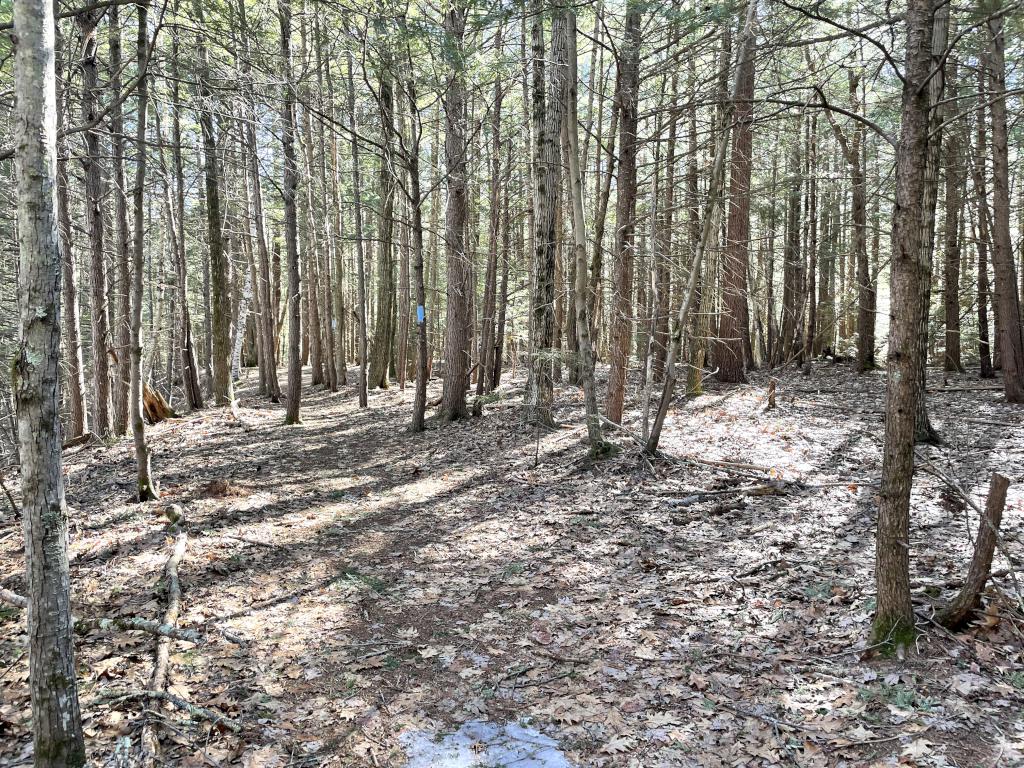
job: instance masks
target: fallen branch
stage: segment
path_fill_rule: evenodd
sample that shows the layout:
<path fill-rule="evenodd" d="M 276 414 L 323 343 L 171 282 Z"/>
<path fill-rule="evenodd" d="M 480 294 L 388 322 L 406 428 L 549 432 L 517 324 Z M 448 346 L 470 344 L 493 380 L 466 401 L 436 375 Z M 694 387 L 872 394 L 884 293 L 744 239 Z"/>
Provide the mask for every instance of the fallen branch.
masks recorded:
<path fill-rule="evenodd" d="M 203 635 L 195 630 L 185 629 L 163 623 L 135 617 L 115 618 L 75 619 L 75 632 L 84 633 L 93 629 L 131 631 L 140 631 L 155 635 L 159 637 L 195 643 L 203 642 Z"/>
<path fill-rule="evenodd" d="M 117 630 L 124 631 L 141 631 L 158 636 L 187 642 L 200 643 L 206 639 L 203 634 L 195 630 L 181 628 L 158 622 L 137 617 L 97 618 L 81 618 L 73 617 L 74 628 L 77 633 L 83 634 L 95 629 L 107 631 Z M 27 608 L 27 598 L 0 587 L 0 601 L 23 609 Z M 216 625 L 211 625 L 211 628 L 234 644 L 245 645 L 244 639 L 232 632 Z"/>
<path fill-rule="evenodd" d="M 181 590 L 178 567 L 185 554 L 188 540 L 187 534 L 183 532 L 177 535 L 174 546 L 164 568 L 164 579 L 167 598 L 167 606 L 163 619 L 163 625 L 176 628 L 181 602 Z M 157 642 L 153 674 L 151 678 L 150 689 L 153 700 L 157 700 L 156 694 L 163 693 L 166 687 L 167 673 L 171 638 L 161 635 Z M 145 764 L 151 766 L 156 765 L 159 759 L 160 749 L 159 737 L 152 719 L 147 717 L 140 738 Z"/>
<path fill-rule="evenodd" d="M 0 587 L 0 601 L 4 602 L 19 608 L 26 609 L 28 602 L 26 598 L 11 591 Z"/>
<path fill-rule="evenodd" d="M 225 727 L 234 732 L 240 732 L 243 727 L 240 722 L 207 708 L 195 705 L 165 691 L 137 690 L 102 697 L 111 703 L 117 703 L 134 699 L 152 698 L 167 702 L 188 713 L 193 719 L 206 720 Z"/>
<path fill-rule="evenodd" d="M 964 624 L 974 611 L 990 574 L 992 561 L 1009 485 L 1009 479 L 998 473 L 993 473 L 985 508 L 980 520 L 976 543 L 967 578 L 960 591 L 950 604 L 936 614 L 935 621 L 945 627 L 954 629 Z"/>

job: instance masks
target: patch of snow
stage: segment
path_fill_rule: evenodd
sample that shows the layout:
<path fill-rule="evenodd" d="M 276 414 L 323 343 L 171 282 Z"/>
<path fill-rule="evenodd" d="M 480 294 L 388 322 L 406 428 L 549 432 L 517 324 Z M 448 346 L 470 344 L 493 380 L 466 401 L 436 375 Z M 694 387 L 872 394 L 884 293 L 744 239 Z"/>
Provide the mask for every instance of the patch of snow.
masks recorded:
<path fill-rule="evenodd" d="M 532 728 L 513 723 L 502 725 L 484 721 L 469 721 L 453 732 L 410 731 L 401 735 L 399 739 L 406 751 L 408 760 L 403 768 L 574 768 L 558 747 L 556 741 Z"/>

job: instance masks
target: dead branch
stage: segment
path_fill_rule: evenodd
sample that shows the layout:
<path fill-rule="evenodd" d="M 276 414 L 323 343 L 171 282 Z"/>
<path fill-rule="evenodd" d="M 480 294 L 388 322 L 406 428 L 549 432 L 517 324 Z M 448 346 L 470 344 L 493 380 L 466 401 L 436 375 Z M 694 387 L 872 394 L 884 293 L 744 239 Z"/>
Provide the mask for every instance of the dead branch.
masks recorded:
<path fill-rule="evenodd" d="M 185 554 L 188 538 L 183 531 L 177 535 L 174 546 L 164 567 L 164 579 L 167 598 L 167 606 L 163 619 L 164 626 L 176 627 L 181 605 L 181 590 L 178 567 Z M 150 690 L 153 695 L 165 691 L 171 638 L 166 636 L 160 636 L 157 642 L 153 674 L 151 678 Z M 142 728 L 141 741 L 144 763 L 149 766 L 156 766 L 160 753 L 160 745 L 154 722 L 148 717 Z"/>
<path fill-rule="evenodd" d="M 105 617 L 89 618 L 72 617 L 76 633 L 83 634 L 96 629 L 107 631 L 117 630 L 124 631 L 141 631 L 158 636 L 186 642 L 201 643 L 206 639 L 199 631 L 181 628 L 158 622 L 137 617 L 125 617 L 109 618 Z M 27 598 L 0 587 L 0 601 L 23 609 L 27 607 Z M 231 642 L 240 645 L 245 645 L 244 639 L 232 632 L 216 625 L 210 627 Z"/>
<path fill-rule="evenodd" d="M 111 703 L 116 703 L 130 700 L 151 698 L 167 702 L 189 714 L 193 719 L 210 721 L 215 724 L 223 726 L 234 732 L 240 732 L 243 727 L 240 722 L 207 708 L 195 705 L 165 691 L 136 690 L 103 697 Z"/>
<path fill-rule="evenodd" d="M 949 605 L 937 613 L 934 621 L 948 628 L 956 628 L 964 623 L 973 613 L 990 574 L 993 555 L 997 542 L 997 538 L 1009 486 L 1009 479 L 998 473 L 993 473 L 985 508 L 980 520 L 976 543 L 967 578 L 958 594 Z"/>
<path fill-rule="evenodd" d="M 24 609 L 27 608 L 28 600 L 24 597 L 4 588 L 0 588 L 0 600 L 11 605 Z"/>

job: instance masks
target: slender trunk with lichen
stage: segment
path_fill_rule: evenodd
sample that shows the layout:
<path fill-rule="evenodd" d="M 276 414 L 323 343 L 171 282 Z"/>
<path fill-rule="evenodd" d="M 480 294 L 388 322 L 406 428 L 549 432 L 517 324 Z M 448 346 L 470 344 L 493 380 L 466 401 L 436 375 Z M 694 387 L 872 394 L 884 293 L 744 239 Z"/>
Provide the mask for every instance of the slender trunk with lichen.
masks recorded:
<path fill-rule="evenodd" d="M 18 303 L 20 318 L 19 346 L 13 364 L 13 388 L 17 409 L 27 585 L 29 680 L 35 765 L 39 768 L 70 768 L 84 765 L 86 757 L 75 675 L 68 559 L 68 534 L 61 455 L 60 394 L 61 285 L 60 244 L 57 215 L 57 122 L 53 3 L 15 0 L 14 19 L 18 37 L 14 71 L 16 98 L 14 115 L 19 261 Z"/>

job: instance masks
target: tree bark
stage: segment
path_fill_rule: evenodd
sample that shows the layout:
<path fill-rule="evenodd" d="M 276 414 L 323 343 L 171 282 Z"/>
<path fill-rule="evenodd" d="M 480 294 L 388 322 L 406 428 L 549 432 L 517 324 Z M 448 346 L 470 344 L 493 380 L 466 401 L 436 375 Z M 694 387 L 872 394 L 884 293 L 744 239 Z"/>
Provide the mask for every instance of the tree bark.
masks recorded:
<path fill-rule="evenodd" d="M 182 385 L 188 406 L 193 410 L 202 408 L 204 403 L 188 298 L 188 275 L 185 240 L 185 180 L 182 148 L 181 109 L 178 45 L 179 34 L 172 36 L 172 73 L 174 77 L 172 88 L 173 107 L 172 118 L 172 152 L 175 184 L 174 215 L 178 229 L 178 235 L 175 239 L 175 253 L 174 257 L 180 317 L 180 350 L 182 366 Z"/>
<path fill-rule="evenodd" d="M 90 297 L 94 414 L 93 423 L 94 431 L 102 437 L 110 434 L 112 428 L 109 359 L 110 336 L 108 320 L 107 289 L 107 277 L 104 252 L 103 173 L 100 161 L 102 153 L 98 129 L 92 127 L 85 131 L 86 152 L 82 160 L 85 179 L 86 209 L 86 222 L 90 243 Z M 96 30 L 100 12 L 90 11 L 80 14 L 77 18 L 81 33 L 82 103 L 82 117 L 84 123 L 94 127 L 98 117 L 97 35 Z"/>
<path fill-rule="evenodd" d="M 535 124 L 534 171 L 534 219 L 536 226 L 534 264 L 535 280 L 533 302 L 533 346 L 530 352 L 530 373 L 526 395 L 526 422 L 547 426 L 553 426 L 553 360 L 555 341 L 555 312 L 557 241 L 557 211 L 560 189 L 561 154 L 560 150 L 565 107 L 566 69 L 568 44 L 564 9 L 560 7 L 552 11 L 550 63 L 547 69 L 547 91 L 535 89 L 533 96 L 533 119 Z M 544 60 L 543 15 L 538 12 L 533 19 L 533 63 Z"/>
<path fill-rule="evenodd" d="M 718 379 L 725 383 L 745 383 L 743 338 L 750 332 L 745 326 L 748 315 L 747 300 L 747 288 L 749 263 L 750 217 L 750 191 L 753 141 L 752 132 L 755 67 L 753 46 L 756 42 L 755 35 L 745 37 L 744 43 L 752 49 L 738 54 L 742 69 L 737 70 L 734 102 L 729 203 L 725 247 L 723 258 L 722 309 L 719 326 L 716 362 L 719 368 Z"/>
<path fill-rule="evenodd" d="M 121 23 L 119 19 L 119 7 L 115 4 L 108 9 L 110 72 L 109 86 L 111 94 L 110 126 L 112 155 L 111 166 L 113 180 L 115 235 L 115 295 L 113 341 L 116 359 L 114 369 L 112 395 L 113 432 L 117 435 L 126 435 L 129 421 L 129 403 L 131 368 L 130 354 L 131 334 L 131 261 L 127 207 L 126 180 L 124 170 L 124 134 L 123 113 L 121 105 L 122 89 Z"/>
<path fill-rule="evenodd" d="M 284 157 L 283 182 L 284 223 L 288 276 L 287 316 L 289 329 L 288 342 L 288 385 L 285 424 L 300 424 L 300 414 L 302 387 L 300 282 L 296 203 L 298 182 L 295 143 L 296 125 L 294 84 L 292 77 L 291 50 L 291 27 L 292 15 L 291 0 L 278 0 L 278 11 L 280 26 L 280 51 L 284 75 L 282 148 Z"/>
<path fill-rule="evenodd" d="M 466 152 L 465 78 L 461 53 L 468 9 L 458 1 L 444 15 L 444 27 L 448 45 L 454 49 L 452 67 L 444 97 L 444 106 L 446 133 L 445 142 L 448 194 L 445 231 L 448 276 L 446 317 L 445 368 L 440 415 L 443 421 L 453 421 L 467 417 L 466 392 L 469 380 L 472 309 L 470 304 L 472 267 L 466 241 L 468 213 L 468 190 Z"/>
<path fill-rule="evenodd" d="M 577 25 L 575 10 L 569 9 L 567 13 L 568 60 L 567 91 L 563 97 L 567 106 L 568 113 L 563 122 L 565 131 L 570 193 L 572 204 L 572 216 L 575 268 L 574 302 L 575 326 L 580 359 L 579 364 L 580 379 L 583 389 L 587 429 L 591 455 L 599 456 L 607 452 L 607 445 L 604 441 L 598 408 L 594 371 L 594 358 L 590 333 L 590 319 L 588 315 L 587 270 L 588 265 L 583 197 L 584 189 L 579 150 L 577 104 L 577 51 L 576 47 Z"/>
<path fill-rule="evenodd" d="M 966 122 L 953 117 L 958 110 L 956 79 L 956 61 L 952 59 L 949 63 L 948 86 L 951 100 L 944 109 L 946 119 L 954 119 L 954 123 L 947 128 L 944 151 L 946 169 L 944 215 L 944 302 L 944 369 L 948 372 L 963 372 L 961 352 L 960 295 L 961 242 L 960 236 L 964 180 L 961 164 L 966 159 L 961 147 L 961 132 Z"/>
<path fill-rule="evenodd" d="M 493 383 L 495 320 L 497 285 L 497 276 L 501 214 L 501 189 L 500 185 L 501 169 L 501 111 L 504 94 L 502 79 L 496 76 L 494 84 L 491 127 L 491 148 L 489 231 L 487 262 L 485 271 L 481 329 L 477 359 L 481 365 L 476 390 L 478 396 L 492 389 Z M 496 36 L 495 48 L 500 52 L 502 48 L 502 27 L 499 26 Z"/>
<path fill-rule="evenodd" d="M 143 355 L 141 335 L 142 331 L 143 273 L 145 259 L 145 228 L 146 224 L 145 187 L 147 153 L 148 75 L 144 75 L 138 79 L 135 149 L 136 163 L 133 196 L 134 230 L 132 258 L 131 289 L 129 414 L 132 430 L 137 472 L 137 497 L 140 502 L 153 500 L 159 497 L 158 485 L 152 478 L 151 453 L 145 438 L 145 425 L 143 419 Z M 137 5 L 137 64 L 139 74 L 146 73 L 149 64 L 148 7 L 144 2 Z"/>
<path fill-rule="evenodd" d="M 57 114 L 53 3 L 15 0 L 13 12 L 17 38 L 14 75 L 15 92 L 14 129 L 18 202 L 19 290 L 20 335 L 12 373 L 17 412 L 27 584 L 29 680 L 36 768 L 66 768 L 84 765 L 86 757 L 75 675 L 68 562 L 68 534 L 61 455 L 60 396 L 60 332 L 61 286 L 60 241 L 57 216 Z"/>
<path fill-rule="evenodd" d="M 361 194 L 360 156 L 358 138 L 358 123 L 355 99 L 354 78 L 354 61 L 350 51 L 347 55 L 348 73 L 348 106 L 351 135 L 352 179 L 354 202 L 353 208 L 357 279 L 357 296 L 355 312 L 358 329 L 357 349 L 359 364 L 358 395 L 359 407 L 364 408 L 368 405 L 367 384 L 367 324 L 366 275 L 363 236 Z"/>
<path fill-rule="evenodd" d="M 66 142 L 58 140 L 58 152 L 56 189 L 60 255 L 62 276 L 63 314 L 65 354 L 68 361 L 68 404 L 69 408 L 68 437 L 73 438 L 86 434 L 89 428 L 86 401 L 85 377 L 82 347 L 78 290 L 78 272 L 74 253 L 68 182 L 67 157 L 69 149 Z M 65 47 L 59 24 L 55 26 L 55 71 L 56 75 L 55 100 L 59 126 L 64 112 L 64 78 L 63 63 Z"/>
<path fill-rule="evenodd" d="M 995 282 L 998 346 L 1001 354 L 1003 385 L 1006 401 L 1012 403 L 1024 403 L 1024 337 L 1010 229 L 1009 163 L 1008 156 L 1004 19 L 995 13 L 1001 10 L 1001 0 L 993 0 L 986 6 L 993 15 L 987 23 L 988 47 L 985 59 L 991 103 L 990 107 L 993 174 L 992 227 L 992 260 Z"/>
<path fill-rule="evenodd" d="M 378 179 L 381 201 L 381 206 L 377 236 L 378 242 L 376 308 L 375 321 L 368 362 L 368 387 L 387 389 L 389 382 L 389 370 L 393 363 L 398 309 L 397 305 L 396 264 L 394 251 L 395 201 L 397 183 L 394 167 L 393 137 L 395 132 L 393 91 L 390 72 L 386 71 L 390 63 L 383 63 L 380 77 L 378 99 L 381 122 L 383 154 L 381 160 Z"/>
<path fill-rule="evenodd" d="M 231 293 L 229 277 L 229 261 L 225 253 L 222 232 L 222 216 L 219 184 L 220 178 L 216 139 L 212 108 L 213 95 L 209 83 L 210 76 L 208 52 L 204 40 L 204 32 L 196 36 L 198 69 L 197 76 L 197 91 L 200 102 L 199 116 L 204 152 L 205 191 L 209 253 L 211 300 L 211 344 L 214 402 L 218 405 L 229 405 L 234 398 L 231 370 Z M 204 21 L 201 0 L 193 0 L 193 9 L 200 27 Z"/>
<path fill-rule="evenodd" d="M 632 336 L 632 307 L 634 240 L 637 182 L 639 67 L 641 8 L 638 0 L 628 0 L 624 26 L 624 39 L 620 49 L 617 105 L 619 112 L 619 171 L 617 179 L 615 268 L 613 282 L 614 290 L 609 342 L 609 360 L 610 366 L 605 403 L 605 415 L 611 421 L 621 424 L 623 411 Z"/>
<path fill-rule="evenodd" d="M 873 622 L 872 642 L 902 653 L 912 641 L 915 631 L 909 576 L 909 505 L 913 475 L 915 434 L 919 381 L 923 364 L 918 336 L 922 320 L 922 281 L 926 271 L 922 261 L 922 220 L 929 125 L 930 100 L 926 82 L 932 69 L 932 43 L 934 0 L 910 0 L 908 4 L 901 129 L 896 155 L 896 195 L 892 224 L 892 284 L 884 449 L 876 544 L 876 610 Z"/>

